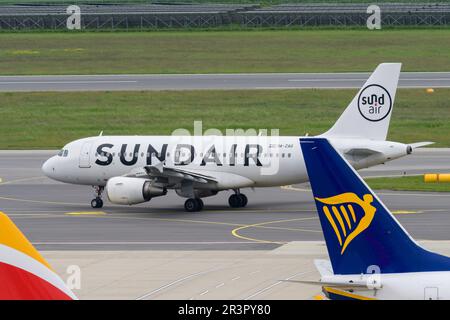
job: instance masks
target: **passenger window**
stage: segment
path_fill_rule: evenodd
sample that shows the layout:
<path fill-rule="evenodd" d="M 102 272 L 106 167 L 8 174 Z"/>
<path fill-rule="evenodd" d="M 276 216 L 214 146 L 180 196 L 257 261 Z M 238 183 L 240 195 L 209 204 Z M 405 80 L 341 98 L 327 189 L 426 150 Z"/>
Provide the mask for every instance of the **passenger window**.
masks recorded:
<path fill-rule="evenodd" d="M 68 155 L 68 151 L 67 148 L 64 152 L 64 155 L 62 156 L 67 157 Z"/>
<path fill-rule="evenodd" d="M 58 152 L 58 156 L 62 156 L 64 151 L 65 150 L 61 150 Z"/>

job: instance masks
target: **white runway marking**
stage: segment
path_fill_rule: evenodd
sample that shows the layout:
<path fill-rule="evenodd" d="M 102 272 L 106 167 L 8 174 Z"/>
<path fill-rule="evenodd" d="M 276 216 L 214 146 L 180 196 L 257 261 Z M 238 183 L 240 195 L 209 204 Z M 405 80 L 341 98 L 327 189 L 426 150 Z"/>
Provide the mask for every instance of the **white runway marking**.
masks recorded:
<path fill-rule="evenodd" d="M 223 242 L 194 241 L 181 242 L 171 241 L 162 242 L 156 241 L 152 242 L 152 241 L 148 242 L 142 241 L 144 242 L 33 242 L 34 245 L 198 245 L 207 245 L 228 244 L 226 245 L 233 244 L 254 244 L 254 242 L 249 241 L 245 242 L 243 241 L 239 242 L 235 241 Z"/>
<path fill-rule="evenodd" d="M 101 83 L 136 83 L 139 81 L 133 80 L 97 80 L 75 81 L 66 81 L 63 80 L 59 81 L 10 81 L 4 82 L 6 81 L 0 81 L 0 85 L 4 85 L 23 84 L 80 84 Z"/>
<path fill-rule="evenodd" d="M 137 298 L 136 300 L 141 300 L 146 299 L 152 295 L 175 285 L 183 282 L 201 275 L 203 275 L 220 269 L 216 268 L 213 268 L 213 269 L 208 270 L 192 274 L 172 282 L 152 291 Z"/>
<path fill-rule="evenodd" d="M 312 271 L 306 271 L 308 272 L 303 272 L 297 273 L 283 280 L 278 281 L 275 283 L 267 287 L 260 290 L 244 299 L 245 300 L 249 300 L 255 297 L 260 294 L 265 292 L 282 283 L 298 276 L 303 275 L 314 272 Z"/>

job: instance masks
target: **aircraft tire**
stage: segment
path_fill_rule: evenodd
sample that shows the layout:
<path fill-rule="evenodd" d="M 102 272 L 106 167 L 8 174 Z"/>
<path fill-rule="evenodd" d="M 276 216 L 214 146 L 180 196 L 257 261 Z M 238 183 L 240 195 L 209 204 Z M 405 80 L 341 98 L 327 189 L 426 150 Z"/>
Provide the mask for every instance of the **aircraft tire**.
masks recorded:
<path fill-rule="evenodd" d="M 91 207 L 94 208 L 102 208 L 103 206 L 103 202 L 101 198 L 96 198 L 91 201 Z"/>
<path fill-rule="evenodd" d="M 200 211 L 201 209 L 201 205 L 203 202 L 200 203 L 198 200 L 200 199 L 190 198 L 185 201 L 184 207 L 187 212 L 193 212 Z"/>
<path fill-rule="evenodd" d="M 239 194 L 240 202 L 240 207 L 245 207 L 247 205 L 248 201 L 248 199 L 245 194 Z"/>
<path fill-rule="evenodd" d="M 239 196 L 235 194 L 233 194 L 228 198 L 229 206 L 233 208 L 236 208 L 240 207 L 240 203 L 241 203 Z"/>
<path fill-rule="evenodd" d="M 203 201 L 199 198 L 196 199 L 198 206 L 198 210 L 196 211 L 200 211 L 203 210 L 204 205 Z"/>

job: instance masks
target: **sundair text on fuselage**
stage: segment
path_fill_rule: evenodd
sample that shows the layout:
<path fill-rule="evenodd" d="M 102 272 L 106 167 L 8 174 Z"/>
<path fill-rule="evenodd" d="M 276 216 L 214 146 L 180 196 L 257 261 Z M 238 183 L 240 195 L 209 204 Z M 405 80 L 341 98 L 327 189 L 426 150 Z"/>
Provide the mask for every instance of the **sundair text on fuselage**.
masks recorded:
<path fill-rule="evenodd" d="M 215 145 L 209 146 L 205 152 L 197 153 L 194 145 L 188 144 L 177 144 L 173 150 L 173 161 L 174 165 L 187 165 L 194 162 L 197 157 L 201 158 L 200 166 L 204 166 L 210 162 L 219 166 L 226 165 L 235 166 L 240 155 L 244 160 L 242 165 L 247 166 L 254 165 L 262 166 L 260 159 L 264 148 L 258 144 L 245 144 L 240 154 L 238 150 L 242 149 L 236 144 L 231 145 L 228 152 L 223 152 L 217 151 Z M 167 151 L 169 145 L 164 143 L 158 151 L 152 144 L 147 145 L 134 144 L 134 147 L 128 147 L 128 144 L 122 144 L 117 155 L 123 165 L 132 166 L 136 164 L 138 160 L 139 154 L 146 157 L 146 165 L 152 165 L 155 158 L 160 162 L 165 162 L 166 158 L 170 157 L 170 152 Z M 101 166 L 109 166 L 112 162 L 116 152 L 112 152 L 114 145 L 110 143 L 103 143 L 97 147 L 96 153 L 97 159 L 95 163 Z M 133 151 L 126 151 L 131 148 Z M 270 157 L 274 154 L 270 152 Z M 290 157 L 290 153 L 287 155 Z"/>

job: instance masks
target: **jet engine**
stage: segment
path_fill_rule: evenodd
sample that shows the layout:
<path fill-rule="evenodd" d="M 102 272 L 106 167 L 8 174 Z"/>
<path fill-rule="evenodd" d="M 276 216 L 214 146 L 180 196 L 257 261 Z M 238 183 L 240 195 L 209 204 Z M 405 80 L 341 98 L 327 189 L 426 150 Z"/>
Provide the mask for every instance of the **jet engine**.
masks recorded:
<path fill-rule="evenodd" d="M 109 179 L 105 188 L 108 198 L 112 203 L 124 205 L 130 205 L 142 203 L 148 201 L 152 198 L 165 195 L 168 191 L 164 188 L 156 187 L 152 185 L 152 181 L 140 178 L 124 177 L 114 177 Z"/>

